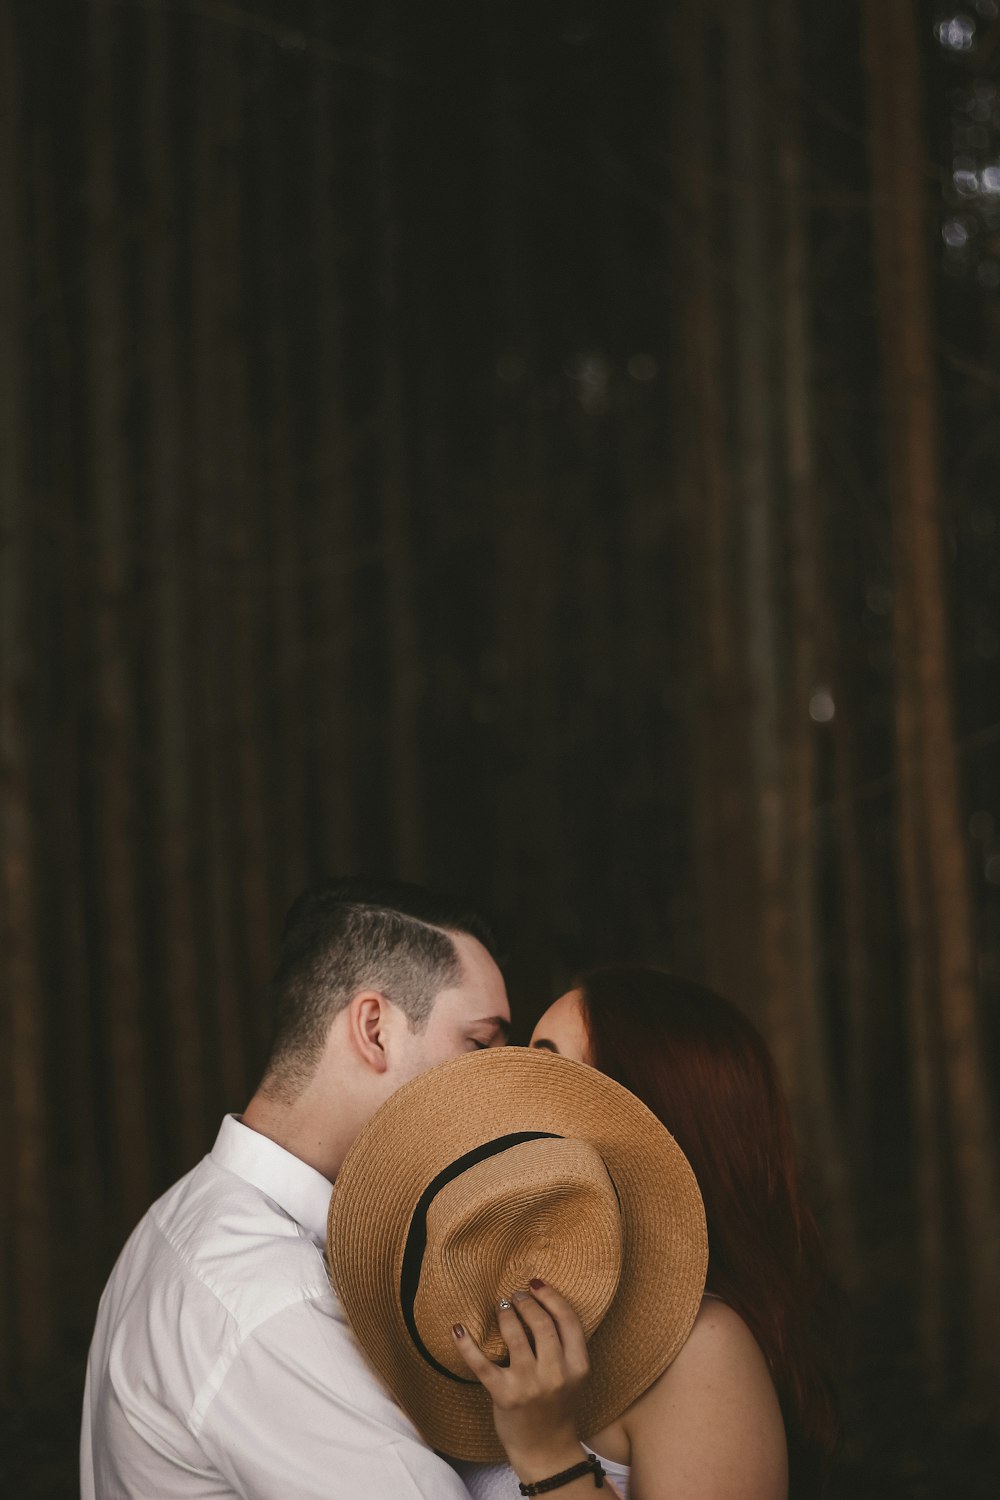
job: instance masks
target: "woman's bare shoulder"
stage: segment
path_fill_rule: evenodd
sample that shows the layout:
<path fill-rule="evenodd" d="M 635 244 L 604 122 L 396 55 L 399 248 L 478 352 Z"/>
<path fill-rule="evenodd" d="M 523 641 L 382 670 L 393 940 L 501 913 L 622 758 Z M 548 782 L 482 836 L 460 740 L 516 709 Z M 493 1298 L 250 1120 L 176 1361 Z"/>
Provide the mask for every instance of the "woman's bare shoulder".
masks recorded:
<path fill-rule="evenodd" d="M 771 1387 L 771 1380 L 766 1361 L 760 1348 L 749 1327 L 739 1313 L 719 1298 L 705 1295 L 689 1336 L 670 1368 L 685 1367 L 696 1361 L 706 1364 L 722 1360 L 729 1368 L 734 1361 L 750 1375 L 757 1374 Z"/>
<path fill-rule="evenodd" d="M 635 1500 L 655 1500 L 677 1494 L 703 1500 L 724 1496 L 739 1500 L 782 1500 L 787 1493 L 787 1457 L 783 1419 L 767 1363 L 749 1328 L 737 1312 L 716 1298 L 705 1298 L 686 1344 L 665 1372 L 623 1418 L 632 1456 Z"/>

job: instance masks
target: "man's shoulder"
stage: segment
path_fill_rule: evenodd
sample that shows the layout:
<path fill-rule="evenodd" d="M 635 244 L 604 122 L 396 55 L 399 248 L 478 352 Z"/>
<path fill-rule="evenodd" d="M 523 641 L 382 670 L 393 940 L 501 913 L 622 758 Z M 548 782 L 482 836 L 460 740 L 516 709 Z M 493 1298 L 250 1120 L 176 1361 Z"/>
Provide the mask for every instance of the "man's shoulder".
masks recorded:
<path fill-rule="evenodd" d="M 206 1158 L 157 1200 L 136 1227 L 113 1273 L 106 1295 L 118 1300 L 167 1303 L 176 1323 L 191 1315 L 226 1321 L 237 1339 L 248 1336 L 261 1323 L 295 1303 L 332 1297 L 320 1249 L 301 1227 L 255 1187 Z"/>
<path fill-rule="evenodd" d="M 314 1299 L 330 1292 L 321 1249 L 295 1221 L 260 1190 L 206 1157 L 190 1174 L 154 1204 L 148 1216 L 150 1231 L 161 1238 L 176 1261 L 178 1277 L 200 1283 L 240 1325 L 255 1324 L 294 1302 Z"/>

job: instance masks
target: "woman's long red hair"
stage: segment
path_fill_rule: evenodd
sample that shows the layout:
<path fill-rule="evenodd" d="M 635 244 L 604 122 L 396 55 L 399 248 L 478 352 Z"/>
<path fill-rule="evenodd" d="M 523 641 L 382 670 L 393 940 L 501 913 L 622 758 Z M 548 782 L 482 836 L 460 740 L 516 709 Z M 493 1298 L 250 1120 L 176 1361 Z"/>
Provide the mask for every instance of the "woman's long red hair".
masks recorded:
<path fill-rule="evenodd" d="M 624 965 L 589 971 L 579 981 L 594 1065 L 636 1094 L 670 1130 L 692 1164 L 705 1204 L 709 1241 L 708 1287 L 743 1317 L 768 1361 L 787 1424 L 791 1496 L 814 1493 L 838 1433 L 836 1404 L 826 1372 L 829 1289 L 818 1232 L 800 1193 L 790 1115 L 771 1054 L 758 1031 L 736 1007 L 702 986 L 650 968 Z"/>

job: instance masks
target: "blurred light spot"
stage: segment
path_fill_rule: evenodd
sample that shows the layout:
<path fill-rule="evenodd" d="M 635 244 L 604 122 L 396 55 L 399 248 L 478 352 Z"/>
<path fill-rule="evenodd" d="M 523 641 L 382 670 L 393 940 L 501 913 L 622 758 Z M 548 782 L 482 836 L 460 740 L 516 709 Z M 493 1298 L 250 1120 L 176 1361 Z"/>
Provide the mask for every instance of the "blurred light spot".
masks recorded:
<path fill-rule="evenodd" d="M 989 290 L 993 290 L 1000 286 L 1000 265 L 994 260 L 984 260 L 978 266 L 976 272 L 976 281 L 982 287 Z"/>
<path fill-rule="evenodd" d="M 995 0 L 974 0 L 974 6 L 979 15 L 988 18 L 995 18 L 1000 12 L 1000 4 Z"/>
<path fill-rule="evenodd" d="M 512 351 L 504 354 L 497 360 L 496 372 L 499 379 L 506 383 L 515 383 L 523 378 L 526 372 L 526 362 L 520 354 Z"/>
<path fill-rule="evenodd" d="M 988 842 L 993 838 L 994 820 L 991 814 L 985 810 L 976 810 L 969 819 L 969 832 L 974 839 L 983 842 Z"/>
<path fill-rule="evenodd" d="M 993 163 L 980 170 L 979 179 L 980 190 L 989 196 L 1000 196 L 1000 164 Z"/>
<path fill-rule="evenodd" d="M 1000 854 L 993 854 L 987 859 L 984 869 L 984 874 L 988 883 L 995 885 L 1000 885 Z"/>
<path fill-rule="evenodd" d="M 885 616 L 889 614 L 892 607 L 893 597 L 891 589 L 883 584 L 870 584 L 866 591 L 866 604 L 870 612 L 880 616 Z"/>
<path fill-rule="evenodd" d="M 962 166 L 952 171 L 952 179 L 955 189 L 961 196 L 968 197 L 977 196 L 979 189 L 979 175 L 974 169 Z"/>
<path fill-rule="evenodd" d="M 946 244 L 953 249 L 962 248 L 967 244 L 969 236 L 968 229 L 960 220 L 954 219 L 945 222 L 942 229 L 942 236 Z"/>
<path fill-rule="evenodd" d="M 633 380 L 644 383 L 651 381 L 656 377 L 659 368 L 657 360 L 651 355 L 646 353 L 632 355 L 627 362 L 627 372 Z"/>
<path fill-rule="evenodd" d="M 576 396 L 581 406 L 588 415 L 598 415 L 606 410 L 607 404 L 609 372 L 607 364 L 601 355 L 596 353 L 587 353 L 574 356 L 564 366 L 566 376 L 576 385 Z"/>
<path fill-rule="evenodd" d="M 975 44 L 976 21 L 973 17 L 961 13 L 937 23 L 936 32 L 937 38 L 944 48 L 954 51 L 969 51 Z"/>
<path fill-rule="evenodd" d="M 833 696 L 829 689 L 824 687 L 816 690 L 809 699 L 809 714 L 812 720 L 817 723 L 829 723 L 835 717 L 835 706 Z"/>

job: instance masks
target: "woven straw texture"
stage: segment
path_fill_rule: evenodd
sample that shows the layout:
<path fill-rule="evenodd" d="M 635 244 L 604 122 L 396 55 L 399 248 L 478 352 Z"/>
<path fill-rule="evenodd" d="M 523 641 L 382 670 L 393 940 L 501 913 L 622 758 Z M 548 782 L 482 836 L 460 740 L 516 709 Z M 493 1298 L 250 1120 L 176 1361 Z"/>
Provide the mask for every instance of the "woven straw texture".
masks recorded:
<path fill-rule="evenodd" d="M 627 1090 L 589 1066 L 540 1050 L 507 1047 L 456 1058 L 403 1086 L 377 1112 L 349 1151 L 334 1187 L 328 1225 L 328 1262 L 332 1282 L 369 1360 L 432 1447 L 456 1458 L 478 1462 L 503 1461 L 488 1395 L 463 1364 L 451 1336 L 451 1324 L 461 1321 L 493 1359 L 503 1353 L 495 1316 L 496 1302 L 538 1275 L 562 1292 L 578 1312 L 587 1334 L 591 1366 L 580 1409 L 581 1433 L 594 1433 L 616 1418 L 668 1367 L 690 1331 L 700 1303 L 707 1265 L 707 1238 L 700 1194 L 687 1160 L 662 1124 Z M 525 1141 L 481 1162 L 443 1186 L 427 1212 L 427 1243 L 413 1309 L 424 1350 L 462 1382 L 434 1369 L 406 1326 L 399 1293 L 404 1251 L 416 1204 L 437 1174 L 483 1143 L 514 1132 L 544 1132 L 566 1139 Z"/>

